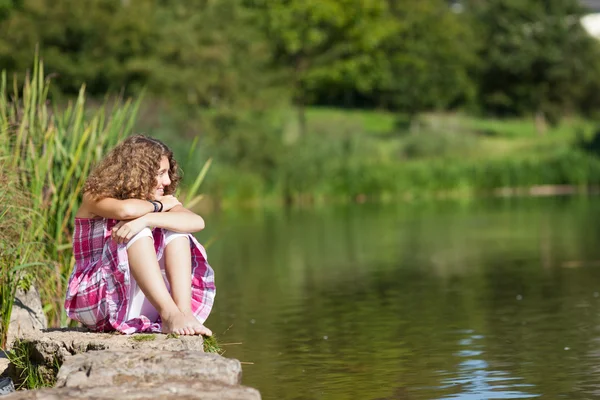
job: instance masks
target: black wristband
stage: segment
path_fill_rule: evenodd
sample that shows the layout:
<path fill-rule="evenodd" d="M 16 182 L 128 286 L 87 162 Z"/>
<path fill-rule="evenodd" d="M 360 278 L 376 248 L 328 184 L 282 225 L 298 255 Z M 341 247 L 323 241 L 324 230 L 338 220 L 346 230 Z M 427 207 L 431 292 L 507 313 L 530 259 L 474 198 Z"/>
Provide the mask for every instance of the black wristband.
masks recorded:
<path fill-rule="evenodd" d="M 156 204 L 157 202 L 160 206 L 159 210 L 158 211 L 158 212 L 162 212 L 163 208 L 163 203 L 157 200 L 156 199 Z"/>
<path fill-rule="evenodd" d="M 147 200 L 153 205 L 154 209 L 153 212 L 158 212 L 159 210 L 159 206 L 156 201 L 151 200 Z M 162 203 L 161 205 L 161 210 L 162 208 Z"/>

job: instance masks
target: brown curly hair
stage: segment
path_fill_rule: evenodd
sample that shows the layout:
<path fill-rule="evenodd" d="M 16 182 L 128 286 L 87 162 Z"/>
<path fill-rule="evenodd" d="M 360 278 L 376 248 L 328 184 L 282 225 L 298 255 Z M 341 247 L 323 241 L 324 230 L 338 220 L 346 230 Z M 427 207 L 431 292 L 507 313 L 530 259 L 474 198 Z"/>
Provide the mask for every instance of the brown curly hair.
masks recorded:
<path fill-rule="evenodd" d="M 134 135 L 129 137 L 112 149 L 100 163 L 93 169 L 84 186 L 83 191 L 88 194 L 95 200 L 109 197 L 123 200 L 128 199 L 137 199 L 150 200 L 154 198 L 154 191 L 157 183 L 156 179 L 162 156 L 167 157 L 170 165 L 169 174 L 171 184 L 163 189 L 165 195 L 174 193 L 181 178 L 179 172 L 178 165 L 173 156 L 173 152 L 161 141 L 144 135 Z"/>

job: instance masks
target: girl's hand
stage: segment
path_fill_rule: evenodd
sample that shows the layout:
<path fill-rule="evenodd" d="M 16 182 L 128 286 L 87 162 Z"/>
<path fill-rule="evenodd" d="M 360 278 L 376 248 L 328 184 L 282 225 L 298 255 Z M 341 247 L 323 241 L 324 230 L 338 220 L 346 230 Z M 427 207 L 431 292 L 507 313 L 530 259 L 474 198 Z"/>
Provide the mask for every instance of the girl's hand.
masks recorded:
<path fill-rule="evenodd" d="M 127 221 L 121 221 L 115 225 L 112 229 L 112 237 L 117 243 L 122 244 L 126 243 L 134 236 L 148 226 L 144 217 L 140 217 L 133 220 Z"/>
<path fill-rule="evenodd" d="M 162 212 L 164 212 L 168 211 L 174 207 L 181 204 L 177 198 L 172 195 L 165 195 L 167 196 L 162 196 L 156 199 L 159 201 L 163 204 L 163 207 Z"/>

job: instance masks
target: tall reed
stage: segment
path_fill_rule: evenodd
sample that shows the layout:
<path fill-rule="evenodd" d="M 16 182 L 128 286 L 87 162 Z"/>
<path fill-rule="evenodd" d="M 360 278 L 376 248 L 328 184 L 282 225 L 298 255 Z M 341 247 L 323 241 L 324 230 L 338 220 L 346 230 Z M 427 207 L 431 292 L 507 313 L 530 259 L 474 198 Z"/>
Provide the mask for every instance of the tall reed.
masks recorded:
<path fill-rule="evenodd" d="M 3 189 L 0 193 L 0 348 L 6 349 L 8 330 L 11 318 L 14 298 L 26 268 L 36 267 L 41 269 L 45 264 L 41 262 L 43 258 L 43 250 L 38 243 L 32 242 L 29 233 L 32 226 L 39 222 L 40 214 L 31 209 L 27 195 L 16 185 L 15 177 L 7 166 L 0 162 L 0 185 Z"/>
<path fill-rule="evenodd" d="M 46 308 L 54 323 L 58 322 L 61 314 L 65 283 L 72 266 L 71 237 L 73 218 L 81 200 L 81 190 L 92 165 L 101 159 L 106 151 L 131 132 L 140 103 L 136 101 L 118 99 L 108 107 L 107 103 L 92 111 L 86 105 L 85 86 L 82 87 L 76 100 L 70 103 L 63 110 L 51 105 L 48 97 L 50 82 L 44 75 L 43 62 L 36 57 L 32 73 L 27 75 L 21 89 L 15 83 L 12 88 L 8 88 L 6 72 L 2 72 L 0 83 L 0 154 L 8 166 L 16 172 L 16 183 L 30 194 L 32 208 L 40 214 L 40 223 L 34 224 L 28 233 L 30 241 L 43 243 L 46 254 L 53 262 L 52 273 L 45 272 L 38 280 Z"/>

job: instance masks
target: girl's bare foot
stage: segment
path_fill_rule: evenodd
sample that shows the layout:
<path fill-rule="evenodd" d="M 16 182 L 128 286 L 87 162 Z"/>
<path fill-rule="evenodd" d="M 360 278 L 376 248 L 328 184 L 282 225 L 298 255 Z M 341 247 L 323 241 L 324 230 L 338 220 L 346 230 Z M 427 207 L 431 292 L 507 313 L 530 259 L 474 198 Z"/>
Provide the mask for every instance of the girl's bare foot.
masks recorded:
<path fill-rule="evenodd" d="M 193 315 L 185 314 L 180 312 L 173 315 L 166 316 L 163 320 L 163 333 L 175 333 L 181 335 L 201 335 L 212 336 L 212 332 L 198 321 Z"/>
<path fill-rule="evenodd" d="M 189 313 L 185 313 L 186 319 L 189 323 L 189 327 L 194 330 L 195 334 L 197 334 L 207 336 L 212 336 L 212 331 L 199 322 L 191 312 Z"/>

